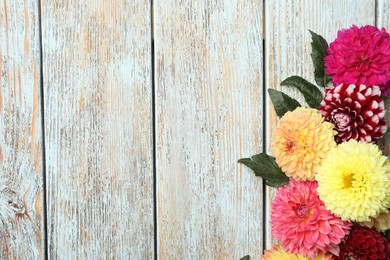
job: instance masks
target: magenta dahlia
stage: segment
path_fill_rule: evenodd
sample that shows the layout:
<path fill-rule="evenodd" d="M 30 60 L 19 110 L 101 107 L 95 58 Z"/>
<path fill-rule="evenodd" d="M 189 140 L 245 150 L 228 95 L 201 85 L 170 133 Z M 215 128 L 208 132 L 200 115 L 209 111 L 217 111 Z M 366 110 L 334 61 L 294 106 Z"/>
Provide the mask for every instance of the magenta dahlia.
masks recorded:
<path fill-rule="evenodd" d="M 325 89 L 325 96 L 318 111 L 324 116 L 326 122 L 327 121 L 333 123 L 337 131 L 336 142 L 339 143 L 352 139 L 360 141 L 372 142 L 382 137 L 387 130 L 386 123 L 384 119 L 385 112 L 383 100 L 380 98 L 381 92 L 378 86 L 367 87 L 363 85 L 358 86 L 342 84 L 334 88 L 329 88 Z"/>
<path fill-rule="evenodd" d="M 373 259 L 374 260 L 385 260 L 389 259 L 390 255 L 390 245 L 387 241 L 381 234 L 374 230 L 367 227 L 363 227 L 356 224 L 354 224 L 350 231 L 349 235 L 340 243 L 340 250 L 339 255 L 334 255 L 334 260 L 342 260 L 346 259 L 359 260 Z"/>
<path fill-rule="evenodd" d="M 332 77 L 333 85 L 345 84 L 366 85 L 376 85 L 380 87 L 384 94 L 389 92 L 390 85 L 386 84 L 390 81 L 390 36 L 384 29 L 380 30 L 376 27 L 372 26 L 368 26 L 358 27 L 354 25 L 349 29 L 343 29 L 339 31 L 336 40 L 330 44 L 327 50 L 328 54 L 324 59 L 325 63 L 326 73 Z"/>
<path fill-rule="evenodd" d="M 290 253 L 297 254 L 312 258 L 322 252 L 331 252 L 337 255 L 339 251 L 339 244 L 344 237 L 349 231 L 351 224 L 333 215 L 330 211 L 325 208 L 324 204 L 320 199 L 317 192 L 317 182 L 313 181 L 296 181 L 292 178 L 288 184 L 279 188 L 272 204 L 271 220 L 272 232 L 275 238 L 279 240 L 284 250 Z"/>

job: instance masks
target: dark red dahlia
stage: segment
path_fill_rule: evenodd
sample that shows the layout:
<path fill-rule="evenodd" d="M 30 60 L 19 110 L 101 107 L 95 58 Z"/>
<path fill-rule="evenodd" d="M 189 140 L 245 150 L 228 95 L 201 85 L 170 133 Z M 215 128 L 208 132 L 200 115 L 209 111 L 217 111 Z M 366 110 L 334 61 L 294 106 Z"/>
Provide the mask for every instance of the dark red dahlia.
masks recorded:
<path fill-rule="evenodd" d="M 325 57 L 325 61 L 326 73 L 332 77 L 332 81 L 335 86 L 343 83 L 359 85 L 363 84 L 368 85 L 375 85 L 380 86 L 383 96 L 387 95 L 390 91 L 388 82 L 390 81 L 390 35 L 383 29 L 379 30 L 377 27 L 368 25 L 359 28 L 355 25 L 348 29 L 343 29 L 339 31 L 336 40 L 330 44 L 327 50 L 329 55 Z"/>
<path fill-rule="evenodd" d="M 349 234 L 345 237 L 344 241 L 340 243 L 340 251 L 339 256 L 333 256 L 335 260 L 342 260 L 346 259 L 357 260 L 364 260 L 368 259 L 377 260 L 387 260 L 390 256 L 390 245 L 385 238 L 379 233 L 375 230 L 365 227 L 354 224 Z"/>
<path fill-rule="evenodd" d="M 382 137 L 387 130 L 386 122 L 384 120 L 385 111 L 384 107 L 384 103 L 380 96 L 381 92 L 378 86 L 367 87 L 363 85 L 358 86 L 342 84 L 334 88 L 329 88 L 325 89 L 325 96 L 318 111 L 324 116 L 326 121 L 333 123 L 337 132 L 336 141 L 338 143 L 344 142 L 350 139 L 354 139 L 360 141 L 372 142 Z"/>

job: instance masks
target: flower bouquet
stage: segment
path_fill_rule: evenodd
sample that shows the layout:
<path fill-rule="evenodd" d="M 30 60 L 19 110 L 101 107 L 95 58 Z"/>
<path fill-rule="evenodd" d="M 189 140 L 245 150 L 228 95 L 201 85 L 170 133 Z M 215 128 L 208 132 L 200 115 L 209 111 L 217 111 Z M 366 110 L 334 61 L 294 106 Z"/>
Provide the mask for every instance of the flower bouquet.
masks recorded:
<path fill-rule="evenodd" d="M 272 249 L 266 250 L 263 259 L 389 259 L 390 253 L 389 233 L 390 225 L 390 160 L 374 142 L 383 137 L 387 130 L 385 119 L 385 106 L 382 98 L 390 93 L 390 35 L 383 29 L 379 29 L 373 26 L 353 27 L 340 30 L 336 39 L 329 46 L 324 38 L 312 31 L 312 57 L 316 82 L 324 91 L 301 77 L 293 76 L 286 79 L 280 84 L 297 88 L 302 94 L 310 108 L 302 107 L 298 101 L 281 92 L 269 88 L 269 95 L 279 120 L 271 142 L 274 158 L 262 152 L 249 158 L 243 158 L 238 161 L 251 168 L 257 176 L 261 176 L 267 185 L 277 188 L 271 211 L 271 225 L 273 237 L 279 241 L 279 245 L 274 245 Z"/>

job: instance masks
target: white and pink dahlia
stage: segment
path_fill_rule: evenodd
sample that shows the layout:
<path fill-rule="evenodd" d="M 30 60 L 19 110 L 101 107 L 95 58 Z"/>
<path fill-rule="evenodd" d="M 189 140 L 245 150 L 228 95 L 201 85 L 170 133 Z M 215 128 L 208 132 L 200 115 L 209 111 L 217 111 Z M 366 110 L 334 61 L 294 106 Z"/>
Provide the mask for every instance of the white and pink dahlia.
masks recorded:
<path fill-rule="evenodd" d="M 375 86 L 369 87 L 362 85 L 358 86 L 342 84 L 334 88 L 327 88 L 325 91 L 325 96 L 318 111 L 324 116 L 326 122 L 327 121 L 333 123 L 337 132 L 336 138 L 336 142 L 339 143 L 354 139 L 359 141 L 372 142 L 382 137 L 387 129 L 386 123 L 384 119 L 385 113 L 385 108 L 384 103 L 380 96 L 381 94 L 379 87 Z"/>
<path fill-rule="evenodd" d="M 299 182 L 291 178 L 289 184 L 279 188 L 272 204 L 271 222 L 273 235 L 278 239 L 285 251 L 295 254 L 300 254 L 304 256 L 312 258 L 321 253 L 330 252 L 338 256 L 339 248 L 339 244 L 349 231 L 351 224 L 333 215 L 330 211 L 326 209 L 324 204 L 320 199 L 317 192 L 317 182 L 313 181 L 303 181 Z"/>

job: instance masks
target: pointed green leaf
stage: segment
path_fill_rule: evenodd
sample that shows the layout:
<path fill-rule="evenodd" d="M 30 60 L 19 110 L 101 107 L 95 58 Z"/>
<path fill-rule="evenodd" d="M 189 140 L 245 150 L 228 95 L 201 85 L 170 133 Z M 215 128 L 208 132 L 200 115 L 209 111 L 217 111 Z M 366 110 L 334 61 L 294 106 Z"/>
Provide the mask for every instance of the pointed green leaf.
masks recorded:
<path fill-rule="evenodd" d="M 276 114 L 280 117 L 282 117 L 286 112 L 295 110 L 296 108 L 301 106 L 298 101 L 289 97 L 289 96 L 279 91 L 272 89 L 268 89 L 268 92 L 270 96 L 272 103 L 273 103 Z"/>
<path fill-rule="evenodd" d="M 239 160 L 238 162 L 243 164 L 252 169 L 255 175 L 262 177 L 265 181 L 266 185 L 277 188 L 286 184 L 289 182 L 289 179 L 277 164 L 274 157 L 268 155 L 264 153 L 259 154 L 255 155 L 250 158 L 244 158 Z"/>
<path fill-rule="evenodd" d="M 323 97 L 321 92 L 317 87 L 306 80 L 298 76 L 292 76 L 288 78 L 281 82 L 281 86 L 293 86 L 297 88 L 303 95 L 308 105 L 313 108 L 319 108 Z"/>
<path fill-rule="evenodd" d="M 243 257 L 239 260 L 250 260 L 250 256 L 248 255 Z"/>
<path fill-rule="evenodd" d="M 314 69 L 314 74 L 315 80 L 318 85 L 322 87 L 326 87 L 328 83 L 331 79 L 325 72 L 324 59 L 328 54 L 327 53 L 328 44 L 325 39 L 321 36 L 309 30 L 311 34 L 312 38 L 311 47 L 312 47 L 312 51 L 311 55 L 315 70 Z"/>

